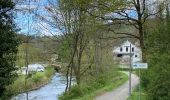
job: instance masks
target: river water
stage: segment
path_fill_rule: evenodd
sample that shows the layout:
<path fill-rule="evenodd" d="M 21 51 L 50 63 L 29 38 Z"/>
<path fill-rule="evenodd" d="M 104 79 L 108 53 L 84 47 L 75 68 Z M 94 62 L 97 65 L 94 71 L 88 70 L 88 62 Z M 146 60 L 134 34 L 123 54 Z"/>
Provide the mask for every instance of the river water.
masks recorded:
<path fill-rule="evenodd" d="M 46 85 L 36 90 L 30 91 L 28 95 L 29 99 L 30 100 L 58 100 L 58 96 L 64 92 L 66 85 L 65 77 L 61 74 L 60 73 L 56 73 L 53 77 L 51 81 Z M 21 93 L 23 94 L 20 94 L 12 98 L 11 100 L 26 100 L 26 93 Z"/>

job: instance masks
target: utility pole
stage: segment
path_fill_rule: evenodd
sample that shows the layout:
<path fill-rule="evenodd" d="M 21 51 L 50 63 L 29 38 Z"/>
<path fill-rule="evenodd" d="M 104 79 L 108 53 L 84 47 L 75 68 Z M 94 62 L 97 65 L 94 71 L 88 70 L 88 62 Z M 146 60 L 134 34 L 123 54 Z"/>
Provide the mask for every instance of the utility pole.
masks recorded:
<path fill-rule="evenodd" d="M 141 85 L 140 80 L 140 75 L 141 77 L 140 73 L 141 74 L 140 70 L 142 69 L 139 69 L 139 100 L 141 100 L 141 88 L 140 83 Z"/>
<path fill-rule="evenodd" d="M 28 63 L 29 65 L 28 56 L 28 45 L 29 41 L 30 27 L 30 2 L 32 1 L 29 0 L 28 3 L 28 8 L 29 6 L 28 12 L 29 16 L 28 14 L 28 22 L 27 20 L 28 28 L 27 26 L 28 30 L 27 33 L 26 42 L 25 55 L 25 63 L 26 69 L 25 82 L 26 96 L 26 100 L 29 100 L 28 91 L 27 83 L 28 79 L 27 81 L 28 75 Z"/>
<path fill-rule="evenodd" d="M 131 47 L 131 43 L 130 45 L 130 60 L 129 73 L 129 97 L 131 97 L 131 74 L 132 64 L 132 60 L 131 56 L 132 58 Z"/>
<path fill-rule="evenodd" d="M 132 65 L 132 57 L 133 55 L 131 49 L 131 43 L 130 46 L 126 46 L 124 47 L 130 48 L 130 53 L 128 53 L 129 57 L 129 97 L 131 97 L 131 77 Z M 128 51 L 128 50 L 127 49 L 127 51 Z"/>

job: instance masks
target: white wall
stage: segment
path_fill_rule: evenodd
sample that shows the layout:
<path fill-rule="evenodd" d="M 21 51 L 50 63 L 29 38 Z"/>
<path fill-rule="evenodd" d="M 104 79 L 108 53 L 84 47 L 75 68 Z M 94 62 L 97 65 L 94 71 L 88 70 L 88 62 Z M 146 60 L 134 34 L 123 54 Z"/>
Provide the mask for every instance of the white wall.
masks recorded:
<path fill-rule="evenodd" d="M 132 62 L 137 62 L 141 61 L 142 57 L 141 55 L 142 55 L 141 49 L 138 47 L 137 47 L 128 41 L 124 42 L 121 46 L 117 47 L 114 48 L 113 53 L 116 54 L 120 54 L 125 55 L 121 58 L 124 59 L 129 59 L 130 55 L 129 57 L 130 51 L 130 44 L 131 46 L 131 53 L 133 54 L 132 58 Z M 134 50 L 135 51 L 132 51 L 132 47 Z M 122 47 L 122 52 L 121 50 Z"/>

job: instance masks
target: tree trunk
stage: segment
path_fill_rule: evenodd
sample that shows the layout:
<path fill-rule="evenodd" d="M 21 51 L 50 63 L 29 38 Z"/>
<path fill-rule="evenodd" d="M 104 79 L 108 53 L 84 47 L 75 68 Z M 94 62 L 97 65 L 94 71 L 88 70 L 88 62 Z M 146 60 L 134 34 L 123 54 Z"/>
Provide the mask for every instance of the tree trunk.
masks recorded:
<path fill-rule="evenodd" d="M 71 68 L 70 73 L 70 80 L 69 83 L 70 81 L 69 86 L 69 90 L 70 92 L 72 81 L 72 74 L 73 64 L 72 62 L 72 66 L 69 68 Z"/>
<path fill-rule="evenodd" d="M 95 41 L 95 49 L 94 53 L 95 57 L 94 55 L 95 64 L 95 68 L 96 72 L 95 70 L 97 76 L 99 72 L 99 67 L 98 56 L 99 58 L 98 53 L 98 48 L 97 41 Z"/>
<path fill-rule="evenodd" d="M 78 57 L 78 64 L 77 68 L 78 66 L 77 73 L 77 84 L 80 85 L 80 76 L 81 78 L 80 73 L 81 64 L 82 52 L 83 54 L 82 46 L 80 44 L 80 49 Z"/>
<path fill-rule="evenodd" d="M 142 53 L 142 61 L 145 62 L 146 62 L 146 50 L 144 42 L 144 35 L 143 24 L 140 22 L 142 22 L 141 20 L 138 24 L 139 28 L 139 33 L 140 37 L 139 42 L 140 40 L 140 45 Z"/>
<path fill-rule="evenodd" d="M 67 83 L 66 84 L 65 93 L 67 93 L 69 85 L 69 72 L 70 66 L 67 66 L 67 70 L 66 77 Z"/>

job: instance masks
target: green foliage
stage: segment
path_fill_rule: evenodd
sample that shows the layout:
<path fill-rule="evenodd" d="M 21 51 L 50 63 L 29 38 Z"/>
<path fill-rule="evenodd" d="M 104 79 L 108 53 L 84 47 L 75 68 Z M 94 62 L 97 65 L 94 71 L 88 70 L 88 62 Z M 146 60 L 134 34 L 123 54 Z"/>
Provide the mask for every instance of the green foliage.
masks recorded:
<path fill-rule="evenodd" d="M 29 41 L 28 45 L 26 42 L 27 40 L 27 36 L 23 34 L 17 34 L 17 35 L 19 38 L 21 42 L 21 43 L 18 48 L 18 51 L 16 59 L 16 65 L 20 67 L 24 67 L 25 65 L 25 51 L 27 47 L 28 51 L 28 62 L 33 64 L 34 63 L 38 63 L 36 62 L 41 63 L 41 62 L 43 63 L 50 62 L 52 57 L 55 55 L 56 55 L 57 51 L 58 42 L 54 41 L 55 39 L 55 37 L 42 36 L 40 37 L 36 36 L 36 37 L 33 35 L 28 36 L 29 40 Z M 60 38 L 60 36 L 56 37 L 59 38 Z"/>
<path fill-rule="evenodd" d="M 72 41 L 68 41 L 71 39 L 64 39 L 58 47 L 58 48 L 57 52 L 58 50 L 59 60 L 62 62 L 68 62 L 68 61 L 70 57 L 71 47 L 70 49 L 69 43 Z"/>
<path fill-rule="evenodd" d="M 122 73 L 117 73 L 116 76 L 108 78 L 109 77 L 105 74 L 104 74 L 100 76 L 99 76 L 89 83 L 87 85 L 85 82 L 80 85 L 81 86 L 76 85 L 72 86 L 71 90 L 69 92 L 65 93 L 58 98 L 61 100 L 91 100 L 97 95 L 106 91 L 110 91 L 110 90 L 114 89 L 126 81 L 127 81 L 128 78 L 127 75 L 126 75 Z"/>
<path fill-rule="evenodd" d="M 139 100 L 139 86 L 137 86 L 132 93 L 131 97 L 130 97 L 126 100 Z M 141 100 L 147 100 L 147 95 L 145 90 L 143 89 L 145 88 L 141 88 L 141 94 L 140 92 L 141 97 L 140 95 Z"/>
<path fill-rule="evenodd" d="M 32 81 L 36 83 L 37 85 L 37 83 L 42 81 L 45 75 L 44 74 L 44 73 L 39 72 L 37 73 L 36 74 L 32 76 Z"/>
<path fill-rule="evenodd" d="M 49 78 L 55 73 L 55 72 L 54 68 L 49 66 L 49 67 L 46 68 L 45 73 L 46 77 Z"/>
<path fill-rule="evenodd" d="M 25 65 L 25 50 L 27 47 L 28 51 L 28 56 L 29 54 L 28 59 L 29 63 L 33 63 L 42 62 L 49 60 L 49 55 L 51 57 L 49 54 L 48 57 L 46 57 L 46 59 L 44 59 L 45 57 L 42 56 L 46 56 L 48 56 L 44 54 L 42 53 L 46 50 L 44 49 L 43 49 L 40 47 L 36 47 L 35 48 L 36 44 L 33 44 L 29 43 L 31 44 L 22 43 L 18 48 L 17 58 L 16 61 L 16 65 L 20 67 L 24 67 Z"/>
<path fill-rule="evenodd" d="M 6 87 L 6 89 L 3 95 L 3 99 L 9 99 L 11 96 L 21 92 L 24 88 L 25 90 L 25 77 L 24 76 L 20 76 L 17 78 L 18 79 L 14 81 L 14 83 Z"/>
<path fill-rule="evenodd" d="M 153 30 L 149 30 L 150 32 L 150 33 L 146 41 L 148 49 L 147 62 L 148 60 L 149 65 L 149 69 L 145 72 L 143 72 L 142 77 L 142 83 L 144 87 L 145 87 L 147 91 L 146 92 L 148 95 L 148 99 L 151 100 L 169 100 L 170 96 L 170 89 L 169 91 L 170 85 L 170 78 L 168 78 L 170 75 L 170 65 L 169 60 L 170 62 L 170 55 L 169 57 L 170 51 L 169 53 L 170 45 L 170 38 L 169 40 L 170 35 L 170 31 L 169 27 L 170 27 L 169 21 L 162 20 L 160 21 L 162 22 L 158 21 L 159 25 Z"/>
<path fill-rule="evenodd" d="M 170 68 L 170 63 L 169 65 L 170 57 L 166 55 L 168 54 L 160 54 L 162 55 L 157 54 L 158 58 L 157 56 L 152 63 L 155 65 L 150 67 L 153 67 L 151 68 L 150 69 L 148 75 L 149 77 L 148 78 L 149 82 L 147 86 L 148 94 L 149 100 L 169 100 L 170 96 L 170 89 L 169 91 L 170 85 L 170 78 L 169 80 L 170 72 L 169 74 Z"/>
<path fill-rule="evenodd" d="M 11 0 L 0 0 L 0 35 L 0 69 L 0 97 L 1 97 L 5 89 L 5 86 L 11 84 L 14 80 L 16 75 L 15 72 L 16 69 L 15 64 L 15 58 L 17 50 L 17 46 L 19 45 L 19 41 L 15 33 L 15 29 L 12 18 L 12 10 L 14 6 L 14 5 Z"/>
<path fill-rule="evenodd" d="M 23 75 L 19 76 L 15 82 L 14 80 L 14 83 L 6 87 L 6 90 L 4 94 L 3 93 L 3 98 L 8 99 L 12 96 L 26 91 L 26 87 L 29 90 L 34 89 L 42 85 L 43 84 L 47 83 L 51 78 L 55 72 L 54 68 L 50 67 L 48 67 L 44 72 L 40 72 L 32 73 L 31 77 L 28 77 L 27 80 L 27 86 L 25 86 L 25 76 Z"/>

